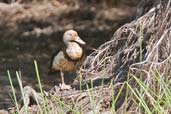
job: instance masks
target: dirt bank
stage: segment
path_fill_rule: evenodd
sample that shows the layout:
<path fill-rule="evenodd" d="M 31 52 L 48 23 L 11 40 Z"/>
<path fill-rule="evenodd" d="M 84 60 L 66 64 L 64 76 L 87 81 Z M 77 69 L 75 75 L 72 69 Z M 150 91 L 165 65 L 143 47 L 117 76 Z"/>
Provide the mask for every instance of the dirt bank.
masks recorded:
<path fill-rule="evenodd" d="M 100 1 L 86 0 L 73 2 L 64 1 L 66 2 L 55 1 L 53 0 L 48 2 L 31 2 L 23 3 L 25 2 L 9 4 L 4 3 L 0 3 L 0 17 L 4 17 L 0 19 L 0 35 L 1 39 L 0 52 L 1 50 L 0 57 L 0 108 L 6 108 L 12 105 L 11 100 L 9 96 L 9 92 L 11 92 L 7 75 L 6 71 L 9 69 L 14 82 L 15 87 L 17 94 L 19 94 L 19 90 L 15 74 L 15 71 L 20 69 L 22 73 L 22 77 L 23 85 L 29 85 L 35 88 L 37 87 L 37 84 L 34 67 L 33 60 L 37 60 L 39 67 L 40 74 L 43 86 L 46 89 L 50 88 L 56 84 L 58 84 L 57 76 L 53 75 L 51 76 L 47 76 L 48 69 L 50 57 L 60 46 L 62 42 L 62 35 L 65 30 L 69 29 L 73 29 L 77 30 L 81 38 L 87 42 L 90 46 L 97 47 L 101 44 L 109 40 L 114 32 L 118 27 L 131 20 L 136 16 L 134 16 L 136 9 L 136 2 L 124 2 L 124 0 L 119 2 L 111 2 L 108 0 L 108 2 Z M 66 83 L 72 83 L 72 79 L 68 79 Z M 5 1 L 8 3 L 10 1 Z"/>

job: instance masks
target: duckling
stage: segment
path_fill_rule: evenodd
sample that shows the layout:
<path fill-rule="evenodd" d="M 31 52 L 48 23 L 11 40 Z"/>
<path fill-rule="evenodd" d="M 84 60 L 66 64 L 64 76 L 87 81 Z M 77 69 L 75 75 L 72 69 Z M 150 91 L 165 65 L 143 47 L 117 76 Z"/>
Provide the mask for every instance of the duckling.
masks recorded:
<path fill-rule="evenodd" d="M 71 87 L 70 85 L 66 85 L 64 79 L 64 73 L 62 72 L 68 72 L 75 71 L 80 63 L 84 57 L 84 52 L 83 48 L 86 43 L 86 42 L 81 39 L 78 35 L 78 33 L 74 30 L 69 30 L 65 32 L 63 36 L 63 42 L 65 43 L 66 47 L 66 48 L 60 51 L 55 55 L 54 56 L 52 61 L 51 64 L 49 72 L 54 71 L 52 70 L 59 71 L 60 71 L 61 79 L 61 83 L 59 85 L 61 90 L 68 89 L 72 88 Z"/>

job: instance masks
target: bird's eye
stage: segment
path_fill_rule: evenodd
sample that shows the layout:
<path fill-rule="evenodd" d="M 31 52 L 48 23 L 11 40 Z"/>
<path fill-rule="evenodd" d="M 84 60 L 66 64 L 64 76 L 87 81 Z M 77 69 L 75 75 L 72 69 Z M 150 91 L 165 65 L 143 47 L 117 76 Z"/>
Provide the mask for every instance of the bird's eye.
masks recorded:
<path fill-rule="evenodd" d="M 72 34 L 69 34 L 69 36 L 72 36 Z"/>

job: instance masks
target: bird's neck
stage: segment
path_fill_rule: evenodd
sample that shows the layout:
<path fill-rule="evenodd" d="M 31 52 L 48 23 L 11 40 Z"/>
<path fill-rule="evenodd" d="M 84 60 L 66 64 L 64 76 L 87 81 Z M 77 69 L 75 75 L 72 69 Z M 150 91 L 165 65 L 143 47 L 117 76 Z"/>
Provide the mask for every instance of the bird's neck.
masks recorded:
<path fill-rule="evenodd" d="M 82 48 L 77 42 L 71 41 L 69 42 L 67 42 L 66 45 L 67 48 L 74 47 L 78 47 Z"/>

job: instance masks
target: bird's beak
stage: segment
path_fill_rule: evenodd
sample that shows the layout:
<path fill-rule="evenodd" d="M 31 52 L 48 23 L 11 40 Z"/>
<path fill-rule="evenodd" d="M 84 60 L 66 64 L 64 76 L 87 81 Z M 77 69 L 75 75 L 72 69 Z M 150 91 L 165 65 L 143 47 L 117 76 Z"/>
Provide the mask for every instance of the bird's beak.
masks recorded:
<path fill-rule="evenodd" d="M 84 45 L 85 44 L 87 43 L 81 39 L 81 38 L 77 36 L 76 41 L 77 42 L 80 44 Z"/>

